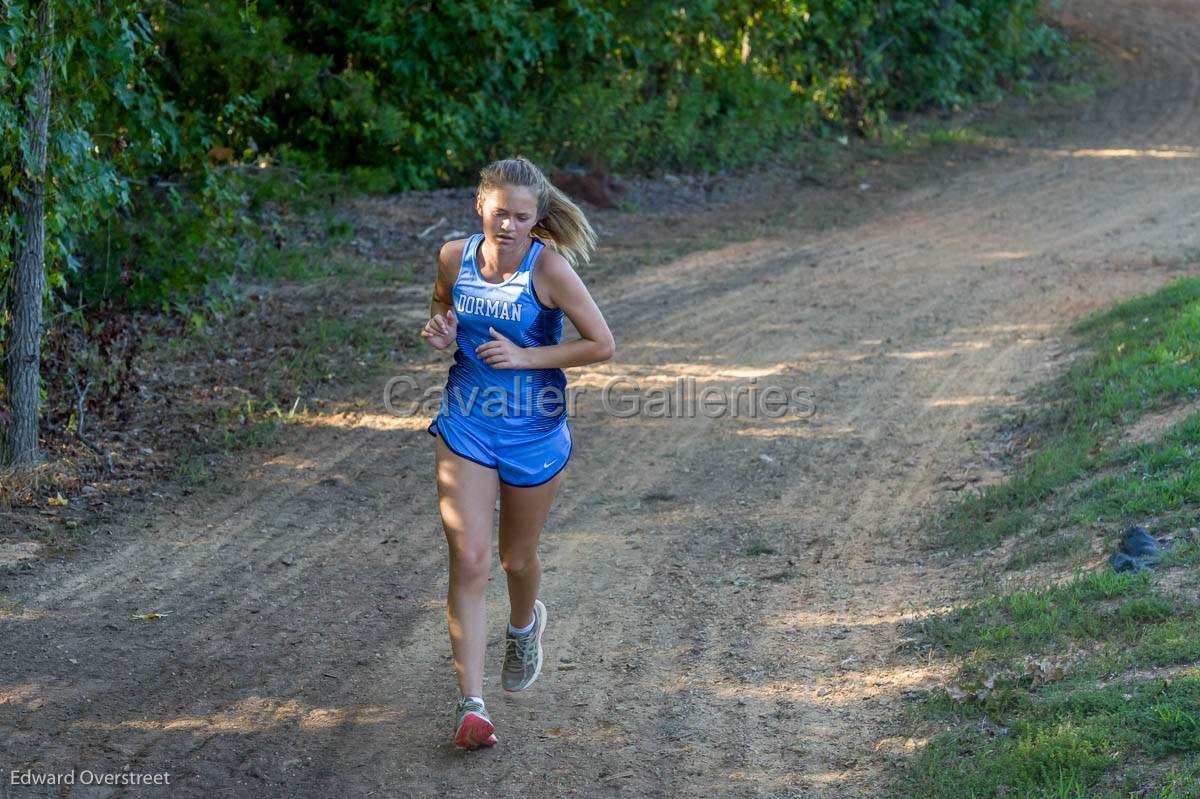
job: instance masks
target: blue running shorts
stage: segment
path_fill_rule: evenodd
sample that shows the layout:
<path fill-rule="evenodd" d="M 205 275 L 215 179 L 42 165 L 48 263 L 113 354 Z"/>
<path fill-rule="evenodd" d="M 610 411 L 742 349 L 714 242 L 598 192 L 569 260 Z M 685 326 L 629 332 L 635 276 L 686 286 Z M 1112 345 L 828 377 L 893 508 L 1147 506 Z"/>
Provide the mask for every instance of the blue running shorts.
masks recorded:
<path fill-rule="evenodd" d="M 554 478 L 567 465 L 573 446 L 572 434 L 565 415 L 561 424 L 551 431 L 526 435 L 492 430 L 479 425 L 475 425 L 453 416 L 439 415 L 426 429 L 434 437 L 440 434 L 450 450 L 462 457 L 489 468 L 496 468 L 500 480 L 512 486 L 529 487 L 540 485 Z"/>

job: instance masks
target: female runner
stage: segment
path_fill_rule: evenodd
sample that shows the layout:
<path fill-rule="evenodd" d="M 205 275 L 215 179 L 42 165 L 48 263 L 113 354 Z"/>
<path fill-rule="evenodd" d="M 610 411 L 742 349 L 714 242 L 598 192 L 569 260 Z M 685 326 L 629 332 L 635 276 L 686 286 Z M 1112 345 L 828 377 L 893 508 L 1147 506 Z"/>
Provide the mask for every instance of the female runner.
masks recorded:
<path fill-rule="evenodd" d="M 525 691 L 537 679 L 543 662 L 541 640 L 547 621 L 546 606 L 537 598 L 541 572 L 537 545 L 573 445 L 567 418 L 565 369 L 612 359 L 616 344 L 604 318 L 573 266 L 589 260 L 597 238 L 585 215 L 529 161 L 521 157 L 496 161 L 482 170 L 475 201 L 483 232 L 447 243 L 441 248 L 429 319 L 421 334 L 437 350 L 458 343 L 438 414 L 428 429 L 435 439 L 439 509 L 449 547 L 448 622 L 460 697 L 456 704 L 455 745 L 468 750 L 498 742 L 482 696 L 485 642 L 485 592 L 490 570 L 493 516 L 499 491 L 499 555 L 507 580 L 510 609 L 501 679 L 505 691 Z M 579 332 L 580 338 L 560 344 L 564 313 Z"/>

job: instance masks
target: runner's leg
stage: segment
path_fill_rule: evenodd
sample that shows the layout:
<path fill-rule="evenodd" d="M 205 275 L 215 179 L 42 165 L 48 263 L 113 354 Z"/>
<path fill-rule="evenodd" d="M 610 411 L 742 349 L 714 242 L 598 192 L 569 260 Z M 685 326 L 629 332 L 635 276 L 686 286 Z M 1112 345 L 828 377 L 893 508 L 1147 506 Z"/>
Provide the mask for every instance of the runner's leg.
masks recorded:
<path fill-rule="evenodd" d="M 496 470 L 461 457 L 447 447 L 440 435 L 436 438 L 439 508 L 449 548 L 449 585 L 447 599 L 449 630 L 460 692 L 464 696 L 482 696 L 482 682 L 486 641 L 485 618 L 485 592 L 491 565 L 491 536 L 498 479 Z"/>
<path fill-rule="evenodd" d="M 499 548 L 501 563 L 506 573 L 510 603 L 510 624 L 517 629 L 527 626 L 533 617 L 533 604 L 537 596 L 541 575 L 541 566 L 537 551 L 540 536 L 563 475 L 561 471 L 554 478 L 540 485 L 531 487 L 517 487 L 500 481 L 500 497 Z"/>

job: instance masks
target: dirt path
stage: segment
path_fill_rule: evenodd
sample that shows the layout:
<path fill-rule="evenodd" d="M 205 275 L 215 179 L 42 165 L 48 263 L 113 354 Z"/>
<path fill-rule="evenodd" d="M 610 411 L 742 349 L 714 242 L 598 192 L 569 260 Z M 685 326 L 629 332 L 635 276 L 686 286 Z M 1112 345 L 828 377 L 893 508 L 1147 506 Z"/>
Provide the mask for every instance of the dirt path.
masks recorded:
<path fill-rule="evenodd" d="M 436 513 L 431 444 L 422 420 L 369 412 L 325 419 L 289 439 L 295 446 L 221 483 L 232 488 L 197 493 L 122 531 L 104 554 L 6 579 L 10 607 L 0 609 L 0 769 L 171 772 L 174 796 L 634 796 L 877 797 L 909 744 L 889 737 L 905 693 L 936 683 L 939 664 L 921 668 L 896 653 L 902 620 L 937 610 L 968 590 L 970 564 L 930 556 L 922 550 L 922 514 L 968 477 L 989 478 L 968 445 L 979 416 L 1054 371 L 1064 323 L 1080 313 L 1161 284 L 1200 254 L 1200 55 L 1200 1 L 1070 0 L 1061 19 L 1099 41 L 1118 65 L 1120 83 L 1053 145 L 1008 152 L 896 197 L 864 224 L 735 244 L 661 263 L 596 289 L 620 345 L 616 362 L 570 372 L 571 385 L 590 387 L 573 422 L 577 448 L 546 534 L 544 596 L 550 610 L 546 672 L 536 690 L 515 700 L 489 688 L 502 746 L 466 757 L 450 746 L 451 665 L 444 626 L 445 550 Z M 616 373 L 664 386 L 683 376 L 726 389 L 749 382 L 810 387 L 817 411 L 811 418 L 614 418 L 601 412 L 597 387 Z M 12 788 L 0 773 L 0 797 L 161 795 L 161 789 Z M 443 380 L 446 361 L 432 356 L 409 371 L 427 386 Z M 488 608 L 498 633 L 503 620 L 502 575 L 496 567 Z M 156 623 L 133 622 L 132 612 L 170 611 Z"/>

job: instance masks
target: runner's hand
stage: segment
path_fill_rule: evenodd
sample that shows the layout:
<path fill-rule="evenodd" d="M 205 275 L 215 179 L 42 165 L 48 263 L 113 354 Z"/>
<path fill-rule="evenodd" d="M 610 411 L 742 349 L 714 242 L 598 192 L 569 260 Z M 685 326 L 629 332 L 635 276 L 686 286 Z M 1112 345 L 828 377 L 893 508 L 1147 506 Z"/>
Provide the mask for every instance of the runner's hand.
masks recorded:
<path fill-rule="evenodd" d="M 438 314 L 431 318 L 426 324 L 421 333 L 431 346 L 439 350 L 445 349 L 456 339 L 457 331 L 457 319 L 452 308 L 446 312 L 445 316 Z"/>
<path fill-rule="evenodd" d="M 497 331 L 493 327 L 489 327 L 493 340 L 480 344 L 476 349 L 476 354 L 478 358 L 494 368 L 501 369 L 516 369 L 529 368 L 526 348 L 521 347 Z"/>

